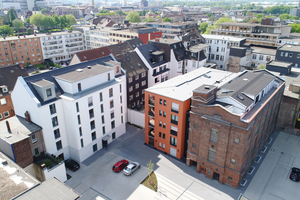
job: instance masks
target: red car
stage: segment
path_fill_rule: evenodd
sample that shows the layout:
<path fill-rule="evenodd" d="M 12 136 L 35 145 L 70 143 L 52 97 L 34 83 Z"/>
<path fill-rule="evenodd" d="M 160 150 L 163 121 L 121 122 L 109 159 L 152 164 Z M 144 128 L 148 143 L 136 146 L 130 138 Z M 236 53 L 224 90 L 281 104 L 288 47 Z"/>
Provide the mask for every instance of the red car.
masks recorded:
<path fill-rule="evenodd" d="M 121 170 L 122 170 L 130 163 L 126 160 L 124 159 L 122 160 L 117 162 L 112 168 L 113 171 L 118 172 Z"/>

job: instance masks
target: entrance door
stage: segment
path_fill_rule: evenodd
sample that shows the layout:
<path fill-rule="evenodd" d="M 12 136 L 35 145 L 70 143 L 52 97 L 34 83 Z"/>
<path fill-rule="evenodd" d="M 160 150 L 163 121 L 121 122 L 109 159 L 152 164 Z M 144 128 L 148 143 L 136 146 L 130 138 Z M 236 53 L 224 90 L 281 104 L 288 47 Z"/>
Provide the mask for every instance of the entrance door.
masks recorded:
<path fill-rule="evenodd" d="M 175 158 L 176 156 L 177 150 L 171 147 L 170 148 L 170 155 L 174 156 Z"/>
<path fill-rule="evenodd" d="M 213 177 L 213 179 L 215 179 L 219 181 L 220 175 L 219 173 L 214 172 Z"/>

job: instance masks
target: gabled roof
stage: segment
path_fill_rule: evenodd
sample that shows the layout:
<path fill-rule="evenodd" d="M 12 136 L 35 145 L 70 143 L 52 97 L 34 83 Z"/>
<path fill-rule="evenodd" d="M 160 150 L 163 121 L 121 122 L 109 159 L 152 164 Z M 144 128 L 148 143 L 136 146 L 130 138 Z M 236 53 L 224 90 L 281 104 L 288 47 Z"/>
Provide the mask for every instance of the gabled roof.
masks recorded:
<path fill-rule="evenodd" d="M 142 73 L 148 71 L 148 69 L 147 67 L 137 54 L 136 52 L 132 52 L 125 54 L 121 56 L 120 63 L 121 61 L 121 67 L 125 70 L 128 77 L 132 77 L 134 76 Z"/>
<path fill-rule="evenodd" d="M 10 92 L 12 91 L 14 87 L 18 77 L 20 76 L 24 77 L 28 76 L 28 74 L 26 70 L 21 68 L 19 65 L 12 65 L 14 66 L 2 67 L 0 69 L 0 86 L 7 86 L 8 90 L 8 92 Z M 0 91 L 0 96 L 4 95 L 4 94 L 1 88 Z"/>
<path fill-rule="evenodd" d="M 185 59 L 185 48 L 181 41 L 170 39 L 164 39 L 160 38 L 155 40 L 160 40 L 155 42 L 159 48 L 164 50 L 166 57 L 170 62 L 171 56 L 171 50 L 172 48 L 177 61 L 180 61 Z"/>
<path fill-rule="evenodd" d="M 165 55 L 163 55 L 163 57 L 162 61 L 153 63 L 153 62 L 149 61 L 153 58 L 153 54 L 152 53 L 156 51 L 160 51 L 160 48 L 154 43 L 150 43 L 142 46 L 137 47 L 138 49 L 144 57 L 145 59 L 152 68 L 153 68 L 168 62 L 168 61 Z"/>
<path fill-rule="evenodd" d="M 114 56 L 119 60 L 122 54 L 127 54 L 125 53 L 133 51 L 136 47 L 144 45 L 141 39 L 140 38 L 136 38 L 136 39 L 127 40 L 122 43 L 108 46 L 108 47 Z"/>
<path fill-rule="evenodd" d="M 87 67 L 88 66 L 93 66 L 98 64 L 103 65 L 105 65 L 105 62 L 113 60 L 113 56 L 107 56 L 105 57 L 96 59 L 77 64 L 62 68 L 42 73 L 27 77 L 24 78 L 24 79 L 28 86 L 35 96 L 41 103 L 41 105 L 43 105 L 54 101 L 60 98 L 59 96 L 64 93 L 60 86 L 56 81 L 54 77 L 71 72 L 72 72 L 78 69 L 82 69 Z M 35 89 L 33 85 L 36 82 L 40 81 L 43 80 L 49 81 L 55 84 L 55 86 L 56 98 L 46 101 L 43 100 L 39 95 Z"/>
<path fill-rule="evenodd" d="M 77 56 L 81 62 L 83 62 L 96 59 L 99 58 L 101 58 L 107 56 L 112 53 L 108 47 L 99 47 L 101 48 L 97 48 L 83 51 L 79 52 L 76 53 Z"/>

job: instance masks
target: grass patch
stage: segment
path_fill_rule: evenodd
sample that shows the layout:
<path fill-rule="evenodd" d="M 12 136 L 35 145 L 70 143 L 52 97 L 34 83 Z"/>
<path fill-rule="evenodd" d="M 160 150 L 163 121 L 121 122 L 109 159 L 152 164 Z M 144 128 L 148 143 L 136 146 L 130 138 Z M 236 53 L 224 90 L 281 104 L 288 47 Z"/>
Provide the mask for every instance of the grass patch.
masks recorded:
<path fill-rule="evenodd" d="M 157 179 L 155 173 L 153 171 L 140 183 L 143 185 L 156 192 L 157 192 L 158 186 Z"/>
<path fill-rule="evenodd" d="M 33 67 L 35 67 L 41 70 L 46 69 L 46 66 L 42 64 L 38 64 Z"/>
<path fill-rule="evenodd" d="M 31 73 L 33 74 L 37 74 L 41 72 L 38 70 L 35 71 Z"/>

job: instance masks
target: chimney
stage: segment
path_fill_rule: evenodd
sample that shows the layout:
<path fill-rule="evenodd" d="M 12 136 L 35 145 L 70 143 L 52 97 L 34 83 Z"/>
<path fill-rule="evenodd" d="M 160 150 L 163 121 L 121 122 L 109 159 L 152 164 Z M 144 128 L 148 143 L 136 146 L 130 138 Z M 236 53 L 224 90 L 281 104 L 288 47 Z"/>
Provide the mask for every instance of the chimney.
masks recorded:
<path fill-rule="evenodd" d="M 24 67 L 23 63 L 19 63 L 20 68 L 23 69 L 24 69 Z"/>
<path fill-rule="evenodd" d="M 24 38 L 26 38 L 25 34 L 23 34 Z"/>
<path fill-rule="evenodd" d="M 11 129 L 10 128 L 9 122 L 6 120 L 7 131 L 10 133 L 11 133 Z"/>
<path fill-rule="evenodd" d="M 19 34 L 18 37 L 19 38 L 20 38 Z"/>
<path fill-rule="evenodd" d="M 28 111 L 26 111 L 25 114 L 25 118 L 27 122 L 31 122 L 30 116 Z"/>

